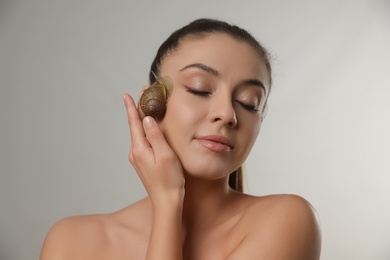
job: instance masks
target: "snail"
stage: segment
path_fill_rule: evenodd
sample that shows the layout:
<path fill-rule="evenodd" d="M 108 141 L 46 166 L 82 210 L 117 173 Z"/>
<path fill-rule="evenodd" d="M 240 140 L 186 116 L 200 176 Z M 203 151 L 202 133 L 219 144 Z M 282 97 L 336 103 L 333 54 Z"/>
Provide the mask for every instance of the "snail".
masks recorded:
<path fill-rule="evenodd" d="M 160 77 L 156 77 L 156 82 L 154 83 L 142 93 L 139 103 L 139 108 L 141 109 L 140 113 L 142 116 L 142 112 L 146 116 L 151 116 L 156 120 L 160 120 L 164 117 L 166 108 L 167 101 L 171 94 L 173 90 L 173 86 L 172 79 L 168 76 L 162 78 Z"/>

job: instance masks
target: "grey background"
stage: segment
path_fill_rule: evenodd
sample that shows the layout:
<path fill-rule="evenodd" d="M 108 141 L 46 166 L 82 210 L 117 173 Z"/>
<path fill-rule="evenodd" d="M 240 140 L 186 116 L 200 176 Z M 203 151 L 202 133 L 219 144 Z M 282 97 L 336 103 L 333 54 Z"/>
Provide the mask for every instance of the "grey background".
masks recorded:
<path fill-rule="evenodd" d="M 274 84 L 269 103 L 269 111 L 258 140 L 247 162 L 246 186 L 249 193 L 259 195 L 278 193 L 296 193 L 308 199 L 318 211 L 323 231 L 323 246 L 322 259 L 390 259 L 390 159 L 390 2 L 385 0 L 277 1 L 142 1 L 64 0 L 0 1 L 0 259 L 38 259 L 43 240 L 50 227 L 61 218 L 73 215 L 112 212 L 125 206 L 146 195 L 127 158 L 130 140 L 122 93 L 128 92 L 138 98 L 141 87 L 146 85 L 149 66 L 159 45 L 174 30 L 201 16 L 224 19 L 248 29 L 273 53 Z"/>

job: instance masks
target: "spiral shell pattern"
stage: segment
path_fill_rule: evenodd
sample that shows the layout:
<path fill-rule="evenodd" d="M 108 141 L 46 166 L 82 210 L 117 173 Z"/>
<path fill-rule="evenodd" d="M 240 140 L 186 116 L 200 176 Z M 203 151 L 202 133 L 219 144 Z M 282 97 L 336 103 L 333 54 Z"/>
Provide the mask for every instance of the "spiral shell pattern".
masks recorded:
<path fill-rule="evenodd" d="M 169 98 L 173 90 L 173 86 L 172 81 L 170 77 L 166 77 L 162 78 L 157 78 L 156 82 L 147 89 L 144 92 L 141 96 L 140 101 L 140 107 L 145 116 L 152 116 L 156 120 L 160 120 L 164 117 L 166 109 L 166 105 Z"/>

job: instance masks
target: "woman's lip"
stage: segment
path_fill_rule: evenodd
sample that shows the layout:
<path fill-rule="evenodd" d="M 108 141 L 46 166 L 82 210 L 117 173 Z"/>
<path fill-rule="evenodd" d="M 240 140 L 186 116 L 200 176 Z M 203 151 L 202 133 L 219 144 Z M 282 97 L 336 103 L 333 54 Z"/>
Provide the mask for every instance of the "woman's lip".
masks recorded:
<path fill-rule="evenodd" d="M 216 135 L 208 135 L 210 136 L 206 136 L 196 137 L 196 140 L 201 144 L 207 148 L 215 152 L 225 152 L 229 151 L 234 148 L 233 147 L 233 146 L 229 139 L 225 137 Z"/>

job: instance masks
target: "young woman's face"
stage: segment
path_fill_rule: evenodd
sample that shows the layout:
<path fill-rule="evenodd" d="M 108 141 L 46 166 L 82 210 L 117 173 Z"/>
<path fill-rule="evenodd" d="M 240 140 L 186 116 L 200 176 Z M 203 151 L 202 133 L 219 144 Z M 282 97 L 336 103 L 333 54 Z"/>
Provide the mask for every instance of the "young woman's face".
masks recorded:
<path fill-rule="evenodd" d="M 194 177 L 206 179 L 217 179 L 226 176 L 238 168 L 243 163 L 251 149 L 260 130 L 261 118 L 269 88 L 269 78 L 267 69 L 257 53 L 249 44 L 236 40 L 226 34 L 211 34 L 202 38 L 188 38 L 183 41 L 178 50 L 170 54 L 164 59 L 160 69 L 160 76 L 171 76 L 175 88 L 168 102 L 165 117 L 159 124 L 168 142 L 179 158 L 186 173 Z"/>

